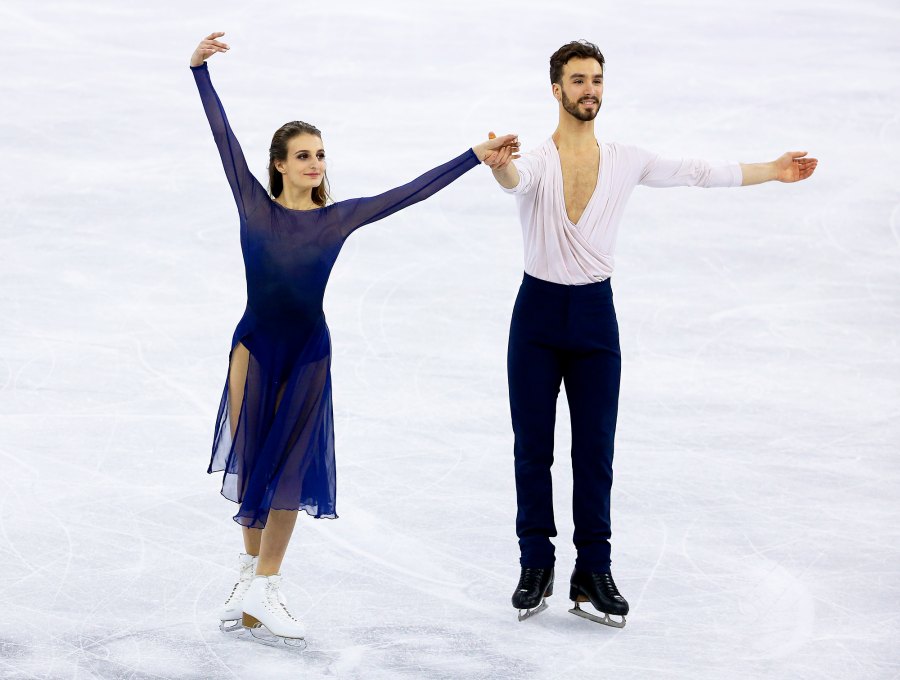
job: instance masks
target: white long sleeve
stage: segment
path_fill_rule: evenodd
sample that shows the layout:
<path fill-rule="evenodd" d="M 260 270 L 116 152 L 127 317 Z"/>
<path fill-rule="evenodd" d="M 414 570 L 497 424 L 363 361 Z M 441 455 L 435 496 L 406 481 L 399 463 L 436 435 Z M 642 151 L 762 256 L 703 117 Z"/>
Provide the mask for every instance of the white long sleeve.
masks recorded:
<path fill-rule="evenodd" d="M 597 186 L 577 224 L 572 223 L 566 212 L 560 159 L 553 139 L 549 139 L 514 162 L 521 178 L 515 188 L 503 190 L 516 196 L 523 232 L 526 273 L 540 279 L 567 285 L 582 285 L 610 278 L 614 268 L 614 254 L 619 224 L 632 191 L 639 184 L 656 188 L 683 186 L 717 187 L 741 186 L 742 174 L 739 163 L 714 163 L 693 159 L 666 159 L 638 147 L 616 143 L 600 143 L 601 160 Z"/>

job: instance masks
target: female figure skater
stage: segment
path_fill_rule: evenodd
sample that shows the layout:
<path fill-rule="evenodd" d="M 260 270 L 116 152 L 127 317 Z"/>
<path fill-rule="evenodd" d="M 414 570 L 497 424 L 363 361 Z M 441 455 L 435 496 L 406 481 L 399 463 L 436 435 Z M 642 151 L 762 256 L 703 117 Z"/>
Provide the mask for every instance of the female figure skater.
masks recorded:
<path fill-rule="evenodd" d="M 311 125 L 297 121 L 282 126 L 273 137 L 269 155 L 270 195 L 251 174 L 210 79 L 205 59 L 230 48 L 219 40 L 225 33 L 214 32 L 200 42 L 189 61 L 240 216 L 240 236 L 247 281 L 247 306 L 233 336 L 227 378 L 217 417 L 209 473 L 224 471 L 222 495 L 241 505 L 233 520 L 242 525 L 245 553 L 240 554 L 240 576 L 220 614 L 222 631 L 250 628 L 254 635 L 268 629 L 270 643 L 303 646 L 304 627 L 289 611 L 279 589 L 281 564 L 300 508 L 315 517 L 335 518 L 335 475 L 330 367 L 330 338 L 322 307 L 325 285 L 344 241 L 354 230 L 429 197 L 471 169 L 495 149 L 519 149 L 514 134 L 486 141 L 405 185 L 376 196 L 329 203 L 321 132 Z"/>

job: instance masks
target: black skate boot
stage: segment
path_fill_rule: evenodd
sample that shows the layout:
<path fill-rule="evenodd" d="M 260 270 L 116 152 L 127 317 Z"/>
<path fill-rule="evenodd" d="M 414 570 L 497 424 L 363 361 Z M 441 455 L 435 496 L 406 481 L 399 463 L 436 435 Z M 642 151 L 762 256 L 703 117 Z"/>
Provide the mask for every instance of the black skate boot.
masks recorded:
<path fill-rule="evenodd" d="M 512 605 L 519 610 L 518 620 L 522 621 L 546 609 L 548 605 L 544 598 L 551 596 L 553 591 L 554 572 L 553 568 L 535 568 L 523 567 L 516 590 L 512 596 Z"/>
<path fill-rule="evenodd" d="M 574 570 L 570 580 L 570 599 L 575 604 L 569 613 L 606 625 L 622 629 L 626 624 L 625 617 L 629 610 L 628 603 L 620 594 L 613 580 L 611 573 L 596 573 Z M 581 609 L 579 603 L 589 601 L 602 616 L 595 615 Z M 621 621 L 610 618 L 610 615 L 621 616 Z"/>

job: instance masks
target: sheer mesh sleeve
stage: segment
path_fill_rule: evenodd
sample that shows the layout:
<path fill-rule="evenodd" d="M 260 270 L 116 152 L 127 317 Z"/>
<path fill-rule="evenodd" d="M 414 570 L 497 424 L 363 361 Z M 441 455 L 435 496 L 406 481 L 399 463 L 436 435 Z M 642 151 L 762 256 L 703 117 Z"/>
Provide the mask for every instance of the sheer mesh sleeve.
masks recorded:
<path fill-rule="evenodd" d="M 337 205 L 340 209 L 340 227 L 344 238 L 360 227 L 384 218 L 404 208 L 426 199 L 451 183 L 480 163 L 473 150 L 469 149 L 458 157 L 431 170 L 406 184 L 373 197 L 366 197 L 344 201 Z"/>
<path fill-rule="evenodd" d="M 228 181 L 233 193 L 240 215 L 245 218 L 255 210 L 263 200 L 269 200 L 267 192 L 250 172 L 240 146 L 229 124 L 223 107 L 212 85 L 206 61 L 200 66 L 191 68 L 223 165 Z"/>

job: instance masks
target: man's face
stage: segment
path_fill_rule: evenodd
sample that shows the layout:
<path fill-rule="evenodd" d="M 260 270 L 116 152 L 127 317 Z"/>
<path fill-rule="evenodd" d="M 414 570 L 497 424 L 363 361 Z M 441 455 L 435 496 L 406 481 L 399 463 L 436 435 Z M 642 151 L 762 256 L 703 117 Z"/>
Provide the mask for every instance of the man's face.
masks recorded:
<path fill-rule="evenodd" d="M 602 104 L 603 84 L 603 71 L 599 62 L 591 58 L 573 58 L 563 66 L 562 85 L 554 83 L 553 88 L 554 94 L 568 113 L 579 120 L 590 121 L 596 117 Z"/>

